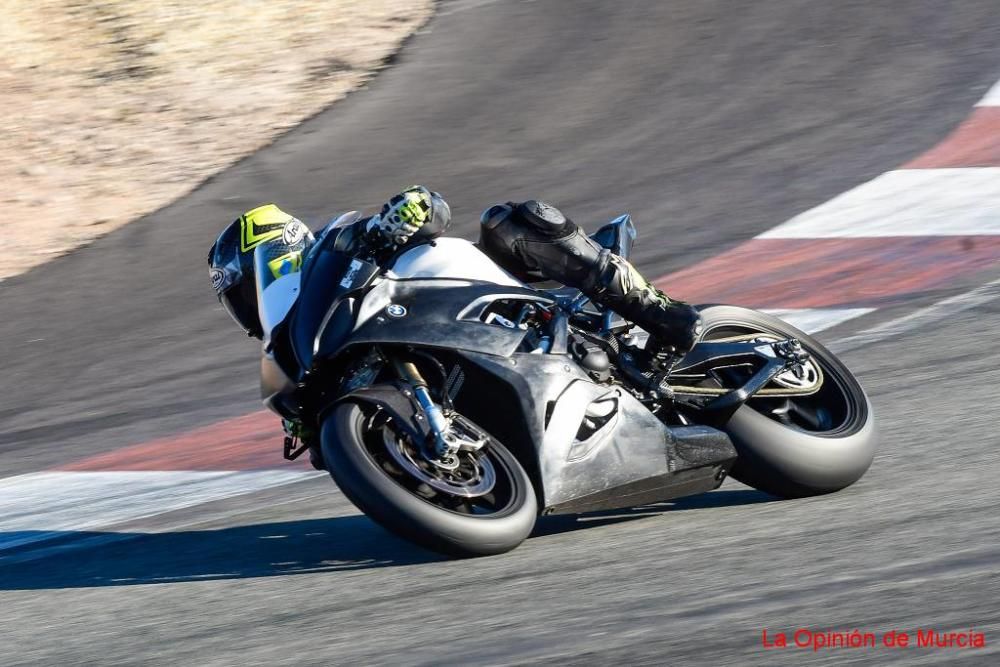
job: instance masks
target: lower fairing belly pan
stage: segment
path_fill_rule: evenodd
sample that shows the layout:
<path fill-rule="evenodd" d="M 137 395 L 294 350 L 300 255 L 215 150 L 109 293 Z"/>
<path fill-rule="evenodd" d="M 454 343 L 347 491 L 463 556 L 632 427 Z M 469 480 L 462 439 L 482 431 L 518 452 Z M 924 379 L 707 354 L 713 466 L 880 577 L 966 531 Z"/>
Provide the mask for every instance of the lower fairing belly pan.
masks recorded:
<path fill-rule="evenodd" d="M 613 465 L 608 456 L 596 457 L 583 468 L 576 468 L 576 463 L 567 465 L 562 472 L 563 478 L 603 477 L 604 488 L 586 493 L 580 493 L 586 487 L 594 488 L 593 484 L 563 484 L 561 494 L 547 499 L 544 514 L 565 514 L 624 508 L 663 501 L 710 491 L 721 485 L 736 459 L 736 450 L 726 433 L 706 427 L 681 427 L 670 429 L 664 428 L 671 435 L 664 440 L 662 449 L 644 448 L 641 452 L 626 446 L 621 453 L 630 452 L 636 457 L 624 471 L 613 472 L 610 480 L 601 470 L 602 466 Z M 659 468 L 660 462 L 665 462 L 665 467 Z"/>
<path fill-rule="evenodd" d="M 626 507 L 709 491 L 719 486 L 738 455 L 728 436 L 720 430 L 705 426 L 667 427 L 631 394 L 613 385 L 595 383 L 565 356 L 518 354 L 507 360 L 475 353 L 461 354 L 509 386 L 524 421 L 530 445 L 516 448 L 520 455 L 537 460 L 535 480 L 545 513 L 569 513 Z M 600 427 L 587 431 L 585 418 L 596 413 L 602 414 Z M 492 405 L 479 406 L 483 413 L 472 417 L 488 424 Z M 593 406 L 615 402 L 612 415 Z"/>

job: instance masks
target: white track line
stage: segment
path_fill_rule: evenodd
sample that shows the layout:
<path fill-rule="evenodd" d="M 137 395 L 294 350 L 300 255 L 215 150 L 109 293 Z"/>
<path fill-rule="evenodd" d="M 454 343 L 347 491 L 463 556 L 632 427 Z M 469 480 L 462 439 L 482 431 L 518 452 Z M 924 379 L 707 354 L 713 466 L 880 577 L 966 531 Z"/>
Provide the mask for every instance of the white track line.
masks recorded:
<path fill-rule="evenodd" d="M 843 238 L 969 235 L 1000 235 L 1000 167 L 932 169 L 899 170 L 888 172 L 791 219 L 787 222 L 762 234 L 757 238 Z"/>
<path fill-rule="evenodd" d="M 814 334 L 847 321 L 867 314 L 874 311 L 874 308 L 811 308 L 809 309 L 769 309 L 765 311 L 810 334 Z"/>
<path fill-rule="evenodd" d="M 841 353 L 884 340 L 896 337 L 909 331 L 945 320 L 961 312 L 984 305 L 1000 297 L 1000 278 L 968 292 L 946 299 L 875 327 L 836 341 L 829 345 L 834 352 Z"/>
<path fill-rule="evenodd" d="M 1000 81 L 998 81 L 986 94 L 976 106 L 1000 106 Z"/>
<path fill-rule="evenodd" d="M 29 549 L 14 551 L 13 553 L 0 551 L 0 565 L 8 565 L 27 562 L 76 551 L 140 538 L 152 531 L 141 529 L 136 531 L 118 532 L 81 533 L 75 538 L 61 540 L 55 543 L 35 543 Z M 239 508 L 231 508 L 206 514 L 197 514 L 192 518 L 180 522 L 172 521 L 161 530 L 159 526 L 155 532 L 174 532 L 192 530 L 223 519 L 231 519 L 259 512 L 260 506 L 253 503 Z M 284 505 L 301 504 L 317 498 L 327 498 L 341 492 L 336 487 L 330 486 L 321 492 L 304 495 L 291 494 L 286 500 L 269 500 L 266 506 L 270 509 Z"/>
<path fill-rule="evenodd" d="M 264 489 L 313 478 L 322 473 L 294 471 L 268 470 L 262 471 L 218 472 L 158 471 L 98 472 L 41 472 L 0 479 L 0 552 L 25 545 L 61 537 L 70 532 L 99 530 L 129 521 Z"/>

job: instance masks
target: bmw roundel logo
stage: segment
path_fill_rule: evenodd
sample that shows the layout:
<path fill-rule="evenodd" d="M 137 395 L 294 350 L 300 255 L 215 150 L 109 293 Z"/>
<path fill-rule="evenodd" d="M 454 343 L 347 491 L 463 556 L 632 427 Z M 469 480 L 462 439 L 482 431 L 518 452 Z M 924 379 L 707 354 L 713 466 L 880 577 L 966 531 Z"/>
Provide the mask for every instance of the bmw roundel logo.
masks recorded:
<path fill-rule="evenodd" d="M 385 309 L 387 314 L 392 317 L 397 318 L 401 318 L 407 315 L 408 310 L 404 306 L 397 304 L 389 304 Z"/>

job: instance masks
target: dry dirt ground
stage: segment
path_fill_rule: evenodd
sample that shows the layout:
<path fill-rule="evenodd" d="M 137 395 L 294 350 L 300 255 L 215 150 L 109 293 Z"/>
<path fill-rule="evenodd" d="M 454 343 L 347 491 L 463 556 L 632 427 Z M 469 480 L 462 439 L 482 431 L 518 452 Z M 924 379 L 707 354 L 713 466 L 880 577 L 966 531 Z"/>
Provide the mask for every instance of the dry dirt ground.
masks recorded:
<path fill-rule="evenodd" d="M 0 281 L 107 232 L 186 193 L 203 180 L 360 85 L 431 15 L 432 0 L 0 0 L 0 184 L 0 224 L 6 241 L 0 246 Z"/>

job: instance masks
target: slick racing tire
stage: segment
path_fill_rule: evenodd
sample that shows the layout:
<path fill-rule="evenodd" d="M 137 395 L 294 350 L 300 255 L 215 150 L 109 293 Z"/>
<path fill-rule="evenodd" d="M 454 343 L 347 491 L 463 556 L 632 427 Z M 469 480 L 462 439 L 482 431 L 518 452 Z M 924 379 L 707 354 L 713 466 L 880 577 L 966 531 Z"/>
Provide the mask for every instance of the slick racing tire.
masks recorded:
<path fill-rule="evenodd" d="M 425 548 L 451 556 L 466 557 L 499 554 L 516 548 L 532 532 L 538 512 L 536 498 L 530 479 L 515 457 L 499 442 L 490 437 L 478 465 L 490 467 L 494 482 L 489 493 L 473 498 L 454 496 L 414 477 L 410 470 L 422 474 L 420 468 L 404 469 L 388 451 L 391 446 L 401 446 L 405 439 L 372 405 L 348 402 L 335 406 L 324 420 L 321 432 L 321 443 L 324 459 L 336 484 L 359 509 L 386 529 Z M 426 469 L 433 468 L 422 460 L 418 461 Z M 438 487 L 448 489 L 446 484 L 438 483 Z"/>
<path fill-rule="evenodd" d="M 752 487 L 780 497 L 803 497 L 833 492 L 847 487 L 862 477 L 872 463 L 876 444 L 876 427 L 871 403 L 851 371 L 831 352 L 810 336 L 776 317 L 746 308 L 722 305 L 700 306 L 703 324 L 700 340 L 710 340 L 751 333 L 769 334 L 774 337 L 798 339 L 822 371 L 824 378 L 820 391 L 812 396 L 790 399 L 753 398 L 738 410 L 724 428 L 731 438 L 738 452 L 738 458 L 730 474 L 736 479 Z M 788 416 L 797 414 L 808 415 L 810 419 L 798 423 Z"/>

